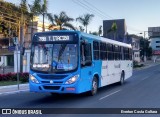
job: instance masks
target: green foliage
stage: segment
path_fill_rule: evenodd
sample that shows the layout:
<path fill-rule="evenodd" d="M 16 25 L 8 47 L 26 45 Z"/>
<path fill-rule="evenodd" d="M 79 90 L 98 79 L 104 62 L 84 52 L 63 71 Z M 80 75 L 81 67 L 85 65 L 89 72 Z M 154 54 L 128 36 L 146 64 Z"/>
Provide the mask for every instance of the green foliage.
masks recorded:
<path fill-rule="evenodd" d="M 91 34 L 98 36 L 99 35 L 98 32 L 94 31 L 96 32 L 88 32 Z"/>
<path fill-rule="evenodd" d="M 22 24 L 28 25 L 30 18 L 29 19 L 29 14 L 26 4 L 27 6 L 26 0 L 21 0 L 21 2 L 20 6 L 17 6 L 14 4 L 3 1 L 0 1 L 0 13 L 3 14 L 2 18 L 0 18 L 0 30 L 2 34 L 6 37 L 16 36 L 20 33 L 18 32 L 19 30 L 19 23 Z M 22 22 L 21 15 L 22 17 L 22 13 L 23 15 L 24 20 Z"/>
<path fill-rule="evenodd" d="M 79 26 L 79 31 L 84 32 L 84 28 L 81 26 Z"/>
<path fill-rule="evenodd" d="M 101 36 L 102 32 L 102 25 L 100 25 L 98 31 L 98 35 Z"/>
<path fill-rule="evenodd" d="M 133 66 L 134 68 L 143 67 L 144 65 L 145 64 L 140 64 L 136 61 L 133 61 Z"/>
<path fill-rule="evenodd" d="M 140 40 L 140 48 L 141 52 L 140 50 L 140 56 L 143 56 L 144 54 L 148 57 L 151 57 L 152 55 L 152 49 L 149 45 L 150 42 L 146 39 L 142 38 Z"/>
<path fill-rule="evenodd" d="M 23 84 L 24 83 L 29 81 L 29 74 L 27 73 L 20 73 L 20 80 Z"/>
<path fill-rule="evenodd" d="M 87 27 L 91 21 L 94 16 L 93 14 L 84 14 L 84 15 L 77 18 L 76 17 L 76 21 L 79 21 L 85 28 L 86 26 L 86 34 L 87 32 Z"/>
<path fill-rule="evenodd" d="M 40 14 L 43 18 L 43 31 L 45 31 L 44 23 L 44 19 L 46 16 L 49 20 L 51 17 L 51 15 L 52 14 L 48 13 L 48 1 L 46 0 L 35 0 L 33 3 L 33 5 L 30 5 L 30 9 L 32 16 L 35 15 L 39 16 Z"/>
<path fill-rule="evenodd" d="M 116 22 L 114 22 L 111 27 L 111 30 L 115 32 L 117 30 L 117 26 Z"/>
<path fill-rule="evenodd" d="M 52 25 L 50 27 L 54 26 L 58 26 L 61 28 L 58 30 L 62 30 L 68 28 L 69 28 L 73 30 L 76 30 L 74 26 L 69 22 L 74 21 L 74 19 L 70 17 L 63 11 L 61 12 L 59 13 L 61 14 L 56 15 L 58 14 L 54 14 L 52 19 L 50 18 L 51 23 L 52 21 Z"/>

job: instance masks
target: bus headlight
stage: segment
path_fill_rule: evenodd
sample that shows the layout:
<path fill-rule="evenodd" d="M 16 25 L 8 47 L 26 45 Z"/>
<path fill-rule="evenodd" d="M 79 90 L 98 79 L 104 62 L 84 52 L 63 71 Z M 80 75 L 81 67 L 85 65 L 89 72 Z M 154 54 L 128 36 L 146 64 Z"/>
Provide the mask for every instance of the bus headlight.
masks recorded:
<path fill-rule="evenodd" d="M 72 84 L 76 82 L 79 76 L 80 75 L 76 75 L 72 77 L 65 82 L 65 84 Z"/>
<path fill-rule="evenodd" d="M 30 74 L 29 76 L 30 80 L 34 83 L 37 83 L 38 85 L 39 82 L 34 76 Z"/>

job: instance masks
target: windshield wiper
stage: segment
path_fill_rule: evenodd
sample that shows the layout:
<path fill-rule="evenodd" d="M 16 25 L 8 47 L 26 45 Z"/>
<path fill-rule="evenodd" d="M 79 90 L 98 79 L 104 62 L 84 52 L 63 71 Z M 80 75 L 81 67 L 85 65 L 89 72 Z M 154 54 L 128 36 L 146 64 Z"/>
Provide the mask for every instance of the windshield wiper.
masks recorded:
<path fill-rule="evenodd" d="M 58 63 L 60 59 L 67 45 L 68 44 L 61 44 L 61 47 L 59 51 L 58 58 Z"/>

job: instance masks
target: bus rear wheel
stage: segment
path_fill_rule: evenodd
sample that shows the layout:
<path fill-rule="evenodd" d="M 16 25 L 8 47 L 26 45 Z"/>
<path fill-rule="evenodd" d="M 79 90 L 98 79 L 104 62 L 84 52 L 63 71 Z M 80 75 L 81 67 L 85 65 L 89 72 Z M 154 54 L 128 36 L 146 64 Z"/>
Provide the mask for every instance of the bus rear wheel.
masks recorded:
<path fill-rule="evenodd" d="M 96 77 L 94 77 L 92 81 L 92 85 L 90 93 L 91 97 L 92 96 L 96 94 L 98 90 L 98 81 Z"/>
<path fill-rule="evenodd" d="M 122 85 L 124 84 L 125 75 L 123 71 L 121 74 L 120 83 L 119 81 L 120 85 Z"/>

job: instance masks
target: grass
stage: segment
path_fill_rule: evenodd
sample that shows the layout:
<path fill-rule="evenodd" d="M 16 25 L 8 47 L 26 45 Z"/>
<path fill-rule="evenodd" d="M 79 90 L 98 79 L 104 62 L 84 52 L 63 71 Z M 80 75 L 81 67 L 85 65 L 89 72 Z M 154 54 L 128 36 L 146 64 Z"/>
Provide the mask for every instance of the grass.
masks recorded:
<path fill-rule="evenodd" d="M 139 64 L 141 65 L 138 64 L 133 66 L 135 67 L 133 68 L 137 68 L 144 67 L 144 64 Z"/>
<path fill-rule="evenodd" d="M 0 86 L 4 86 L 13 85 L 17 85 L 17 81 L 0 81 Z M 20 83 L 21 85 L 21 82 Z"/>

